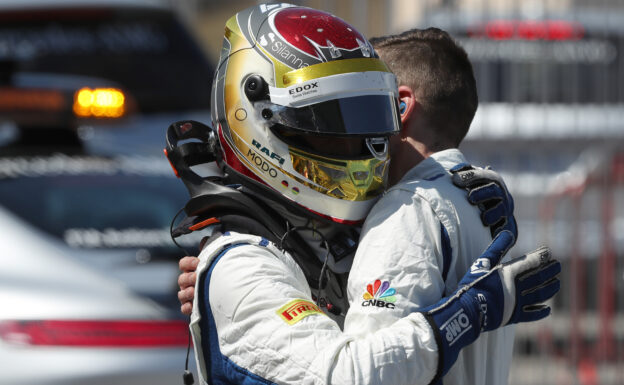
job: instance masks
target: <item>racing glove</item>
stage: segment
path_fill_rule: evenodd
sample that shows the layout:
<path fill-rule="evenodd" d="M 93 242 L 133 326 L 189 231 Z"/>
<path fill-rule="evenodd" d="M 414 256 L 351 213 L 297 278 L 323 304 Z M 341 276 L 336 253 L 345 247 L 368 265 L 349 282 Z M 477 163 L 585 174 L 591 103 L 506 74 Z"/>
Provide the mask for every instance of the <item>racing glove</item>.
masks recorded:
<path fill-rule="evenodd" d="M 489 166 L 485 168 L 476 167 L 463 163 L 454 167 L 450 170 L 452 174 L 452 180 L 455 185 L 468 191 L 468 201 L 479 208 L 481 212 L 481 219 L 484 226 L 490 227 L 491 234 L 493 238 L 502 230 L 508 230 L 513 234 L 515 239 L 517 239 L 518 233 L 516 221 L 513 214 L 514 208 L 514 201 L 500 175 L 491 169 Z"/>
<path fill-rule="evenodd" d="M 437 374 L 432 384 L 446 374 L 456 360 L 461 349 L 475 341 L 481 332 L 488 331 L 513 323 L 537 321 L 550 315 L 550 307 L 542 303 L 552 297 L 559 291 L 560 285 L 558 277 L 562 267 L 558 261 L 551 258 L 550 248 L 543 247 L 507 263 L 498 264 L 513 243 L 513 234 L 508 231 L 502 231 L 495 238 L 487 249 L 474 263 L 459 283 L 457 290 L 449 296 L 441 299 L 438 303 L 421 310 L 433 329 L 438 347 L 439 357 Z"/>

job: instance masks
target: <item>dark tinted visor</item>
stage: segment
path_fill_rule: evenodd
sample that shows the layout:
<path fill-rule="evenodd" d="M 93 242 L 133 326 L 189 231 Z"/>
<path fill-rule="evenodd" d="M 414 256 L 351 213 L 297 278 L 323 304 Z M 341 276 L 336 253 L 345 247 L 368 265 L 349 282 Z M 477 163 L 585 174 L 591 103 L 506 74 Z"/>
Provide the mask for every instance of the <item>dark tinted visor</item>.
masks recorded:
<path fill-rule="evenodd" d="M 304 107 L 296 108 L 277 105 L 267 101 L 257 102 L 255 106 L 269 125 L 277 124 L 294 130 L 317 134 L 334 135 L 386 136 L 397 133 L 400 129 L 400 117 L 398 113 L 397 100 L 389 95 L 365 95 L 331 100 Z"/>

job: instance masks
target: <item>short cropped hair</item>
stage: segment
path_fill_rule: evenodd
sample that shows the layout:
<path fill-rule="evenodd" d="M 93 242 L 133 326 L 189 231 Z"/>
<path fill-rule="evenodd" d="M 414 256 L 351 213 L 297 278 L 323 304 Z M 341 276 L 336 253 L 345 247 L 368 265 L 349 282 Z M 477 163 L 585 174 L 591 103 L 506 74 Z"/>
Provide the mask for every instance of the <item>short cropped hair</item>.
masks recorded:
<path fill-rule="evenodd" d="M 410 86 L 422 107 L 424 117 L 429 125 L 436 130 L 437 143 L 450 143 L 457 147 L 465 136 L 474 117 L 478 104 L 478 98 L 472 66 L 465 51 L 444 31 L 437 28 L 414 29 L 395 35 L 373 38 L 370 41 L 381 58 L 395 74 L 400 85 Z"/>

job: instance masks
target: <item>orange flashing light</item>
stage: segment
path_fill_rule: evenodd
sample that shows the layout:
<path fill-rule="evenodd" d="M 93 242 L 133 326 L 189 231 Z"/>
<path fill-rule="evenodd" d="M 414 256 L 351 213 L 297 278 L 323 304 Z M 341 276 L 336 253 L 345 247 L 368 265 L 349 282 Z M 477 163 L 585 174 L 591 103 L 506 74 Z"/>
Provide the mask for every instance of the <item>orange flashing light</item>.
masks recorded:
<path fill-rule="evenodd" d="M 121 90 L 113 88 L 99 88 L 91 89 L 86 87 L 77 91 L 74 96 L 73 110 L 76 116 L 83 117 L 110 118 L 118 118 L 124 115 L 125 111 L 125 95 Z"/>

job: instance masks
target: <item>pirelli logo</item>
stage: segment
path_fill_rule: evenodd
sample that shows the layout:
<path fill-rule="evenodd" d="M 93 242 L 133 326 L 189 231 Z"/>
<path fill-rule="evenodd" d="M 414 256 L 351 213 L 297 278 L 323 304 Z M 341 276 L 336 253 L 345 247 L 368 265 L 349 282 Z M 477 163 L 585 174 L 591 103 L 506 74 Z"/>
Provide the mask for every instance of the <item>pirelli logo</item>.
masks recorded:
<path fill-rule="evenodd" d="M 289 302 L 276 311 L 277 315 L 290 325 L 292 325 L 298 322 L 304 318 L 310 315 L 319 314 L 325 315 L 323 311 L 319 307 L 313 303 L 309 301 L 301 299 L 297 299 Z"/>

